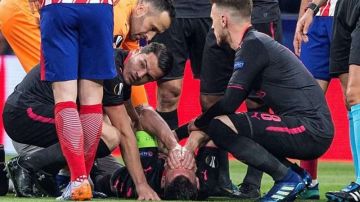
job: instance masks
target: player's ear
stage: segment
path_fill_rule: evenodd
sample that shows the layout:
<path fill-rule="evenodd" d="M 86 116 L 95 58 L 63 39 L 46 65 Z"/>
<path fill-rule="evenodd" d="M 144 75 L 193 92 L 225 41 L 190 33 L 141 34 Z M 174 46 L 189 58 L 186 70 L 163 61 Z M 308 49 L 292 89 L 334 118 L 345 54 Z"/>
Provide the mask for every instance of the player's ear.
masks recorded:
<path fill-rule="evenodd" d="M 223 28 L 227 26 L 228 21 L 227 16 L 223 15 L 221 15 L 221 24 Z"/>

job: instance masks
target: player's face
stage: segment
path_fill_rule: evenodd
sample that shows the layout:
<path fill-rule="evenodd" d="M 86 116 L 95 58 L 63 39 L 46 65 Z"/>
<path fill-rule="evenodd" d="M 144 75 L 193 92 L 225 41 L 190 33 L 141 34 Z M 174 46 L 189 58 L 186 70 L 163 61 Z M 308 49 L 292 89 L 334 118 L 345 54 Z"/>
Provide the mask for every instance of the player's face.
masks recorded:
<path fill-rule="evenodd" d="M 140 85 L 153 81 L 158 80 L 164 74 L 160 68 L 158 66 L 158 60 L 155 54 L 153 53 L 146 54 L 138 52 L 136 52 L 131 55 L 130 54 L 130 59 L 125 63 L 123 71 L 123 75 L 125 83 L 129 85 Z"/>
<path fill-rule="evenodd" d="M 197 185 L 197 186 L 199 190 L 199 182 L 197 176 L 196 178 L 195 170 L 192 170 L 183 168 L 171 169 L 168 167 L 166 167 L 166 173 L 164 179 L 162 180 L 161 187 L 165 187 L 166 185 L 171 183 L 176 177 L 180 176 L 184 176 L 189 179 L 192 183 Z"/>
<path fill-rule="evenodd" d="M 151 40 L 157 33 L 161 33 L 168 29 L 171 23 L 171 20 L 168 12 L 162 11 L 164 12 L 158 12 L 149 4 L 147 4 L 148 6 L 142 10 L 139 11 L 135 10 L 131 17 L 130 35 L 130 39 L 134 40 L 138 40 L 142 38 L 149 40 Z M 140 10 L 140 5 L 138 5 L 138 6 Z"/>
<path fill-rule="evenodd" d="M 222 17 L 220 13 L 219 9 L 216 5 L 215 2 L 212 6 L 211 12 L 212 24 L 212 28 L 214 29 L 214 33 L 216 38 L 217 44 L 219 45 L 226 42 L 226 37 L 224 32 L 224 28 L 222 25 Z"/>

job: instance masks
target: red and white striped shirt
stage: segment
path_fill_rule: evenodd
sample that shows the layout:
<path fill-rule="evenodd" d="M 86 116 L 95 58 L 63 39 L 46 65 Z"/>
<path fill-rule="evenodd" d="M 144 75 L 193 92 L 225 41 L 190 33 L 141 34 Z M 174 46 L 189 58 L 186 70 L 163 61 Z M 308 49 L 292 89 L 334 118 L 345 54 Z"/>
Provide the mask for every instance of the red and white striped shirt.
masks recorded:
<path fill-rule="evenodd" d="M 52 4 L 63 3 L 82 4 L 96 4 L 100 3 L 101 4 L 113 4 L 113 0 L 41 0 L 41 5 L 44 6 Z"/>
<path fill-rule="evenodd" d="M 316 16 L 334 16 L 334 14 L 336 3 L 339 0 L 328 0 L 326 4 L 324 6 L 320 7 L 320 9 Z"/>

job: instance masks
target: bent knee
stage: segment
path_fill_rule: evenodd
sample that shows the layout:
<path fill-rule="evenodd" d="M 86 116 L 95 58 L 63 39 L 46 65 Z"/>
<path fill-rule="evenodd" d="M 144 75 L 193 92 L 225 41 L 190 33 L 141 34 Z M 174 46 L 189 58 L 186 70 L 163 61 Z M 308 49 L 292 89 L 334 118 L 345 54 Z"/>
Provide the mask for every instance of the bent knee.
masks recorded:
<path fill-rule="evenodd" d="M 167 110 L 165 109 L 174 110 L 175 107 L 176 108 L 180 97 L 181 91 L 181 85 L 177 85 L 169 83 L 169 84 L 162 83 L 161 86 L 158 87 L 157 95 L 158 101 L 158 107 L 156 108 L 164 108 L 166 112 Z"/>
<path fill-rule="evenodd" d="M 228 116 L 226 115 L 220 115 L 222 116 L 218 116 L 213 119 L 210 123 L 210 126 L 213 122 L 213 125 L 215 121 L 219 121 L 220 122 L 225 126 L 231 129 L 233 132 L 238 133 L 238 132 L 235 126 Z"/>
<path fill-rule="evenodd" d="M 201 107 L 203 112 L 207 110 L 218 101 L 222 98 L 222 96 L 216 95 L 201 95 L 200 98 Z"/>
<path fill-rule="evenodd" d="M 349 107 L 351 107 L 355 105 L 360 104 L 360 88 L 348 88 L 346 92 L 346 103 L 347 103 Z"/>
<path fill-rule="evenodd" d="M 158 87 L 158 93 L 159 97 L 164 98 L 162 99 L 167 99 L 177 97 L 179 97 L 181 93 L 181 86 L 173 85 L 165 85 L 163 83 L 161 87 Z"/>

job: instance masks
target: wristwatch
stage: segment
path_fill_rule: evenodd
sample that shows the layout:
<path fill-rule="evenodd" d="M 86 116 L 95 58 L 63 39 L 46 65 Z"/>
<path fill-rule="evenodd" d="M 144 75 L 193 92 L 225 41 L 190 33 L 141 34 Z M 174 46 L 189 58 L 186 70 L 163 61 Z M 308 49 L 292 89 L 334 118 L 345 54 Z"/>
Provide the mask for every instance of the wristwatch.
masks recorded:
<path fill-rule="evenodd" d="M 319 6 L 314 3 L 309 3 L 308 7 L 306 8 L 313 10 L 314 14 L 313 13 L 314 17 L 318 12 L 319 10 Z"/>

